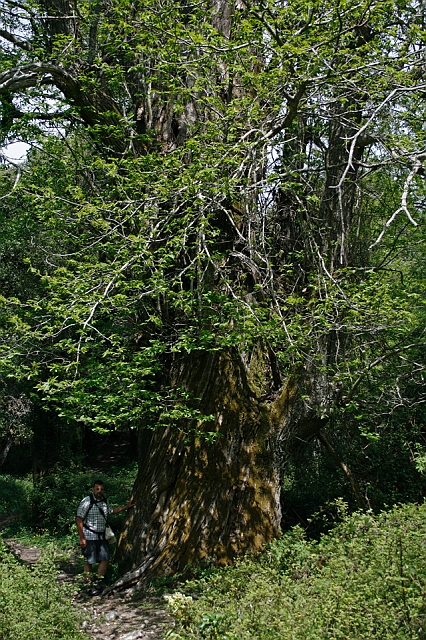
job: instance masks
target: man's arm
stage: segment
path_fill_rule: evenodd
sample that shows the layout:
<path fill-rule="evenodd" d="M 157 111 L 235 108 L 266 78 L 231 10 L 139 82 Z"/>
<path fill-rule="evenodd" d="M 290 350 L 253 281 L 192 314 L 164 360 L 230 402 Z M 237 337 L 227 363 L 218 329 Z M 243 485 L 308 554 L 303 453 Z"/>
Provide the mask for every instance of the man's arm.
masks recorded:
<path fill-rule="evenodd" d="M 83 524 L 83 518 L 77 515 L 76 520 L 77 525 L 80 541 L 80 547 L 85 548 L 87 544 L 87 542 L 84 535 Z"/>
<path fill-rule="evenodd" d="M 122 506 L 113 508 L 112 512 L 113 514 L 123 512 L 121 511 L 127 510 L 135 506 L 134 503 L 134 499 L 133 495 L 132 495 L 127 505 Z"/>

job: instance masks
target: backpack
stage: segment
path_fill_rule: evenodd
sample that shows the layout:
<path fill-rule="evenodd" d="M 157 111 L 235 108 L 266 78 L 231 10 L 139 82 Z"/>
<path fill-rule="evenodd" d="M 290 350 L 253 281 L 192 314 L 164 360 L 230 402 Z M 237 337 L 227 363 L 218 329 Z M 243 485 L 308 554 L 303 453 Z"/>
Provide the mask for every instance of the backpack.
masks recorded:
<path fill-rule="evenodd" d="M 83 519 L 83 527 L 99 536 L 99 539 L 104 539 L 105 535 L 105 529 L 102 531 L 98 531 L 88 526 L 87 521 L 87 517 L 91 509 L 95 506 L 99 509 L 98 510 L 105 520 L 105 526 L 107 526 L 107 517 L 99 506 L 92 492 L 90 495 L 90 504 L 88 509 Z M 106 503 L 106 497 L 101 501 Z"/>

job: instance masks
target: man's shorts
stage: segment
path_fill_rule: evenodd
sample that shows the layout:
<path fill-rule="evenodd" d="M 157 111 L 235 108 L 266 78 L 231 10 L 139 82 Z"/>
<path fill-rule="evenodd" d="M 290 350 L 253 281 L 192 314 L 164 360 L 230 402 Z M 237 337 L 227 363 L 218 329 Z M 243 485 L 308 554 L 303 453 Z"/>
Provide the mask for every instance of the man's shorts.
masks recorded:
<path fill-rule="evenodd" d="M 109 543 L 105 540 L 87 540 L 87 544 L 85 549 L 82 549 L 82 553 L 87 563 L 91 565 L 94 564 L 109 560 Z"/>

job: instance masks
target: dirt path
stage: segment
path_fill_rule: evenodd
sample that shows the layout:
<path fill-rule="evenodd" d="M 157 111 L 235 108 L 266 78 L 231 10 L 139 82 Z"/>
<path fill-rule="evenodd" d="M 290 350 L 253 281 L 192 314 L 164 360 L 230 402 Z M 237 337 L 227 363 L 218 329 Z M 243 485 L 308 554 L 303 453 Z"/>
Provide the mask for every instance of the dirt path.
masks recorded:
<path fill-rule="evenodd" d="M 82 629 L 94 640 L 163 640 L 166 620 L 168 620 L 164 605 L 164 601 L 161 597 L 147 596 L 136 599 L 132 598 L 130 592 L 123 591 L 102 596 L 90 596 L 83 590 L 78 589 L 73 599 L 73 604 L 83 611 L 85 619 L 82 624 Z M 13 554 L 22 562 L 28 565 L 36 563 L 40 557 L 40 550 L 36 547 L 28 547 L 11 538 L 4 541 Z M 73 583 L 76 578 L 76 567 L 71 557 L 70 562 L 63 564 L 58 575 L 58 581 Z"/>
<path fill-rule="evenodd" d="M 76 598 L 76 602 L 82 607 L 88 619 L 84 621 L 82 627 L 91 638 L 99 640 L 159 640 L 164 638 L 164 625 L 167 619 L 167 615 L 164 609 L 164 602 L 161 598 L 147 597 L 138 601 L 133 601 L 125 594 L 111 594 L 105 597 L 91 597 L 80 595 Z"/>

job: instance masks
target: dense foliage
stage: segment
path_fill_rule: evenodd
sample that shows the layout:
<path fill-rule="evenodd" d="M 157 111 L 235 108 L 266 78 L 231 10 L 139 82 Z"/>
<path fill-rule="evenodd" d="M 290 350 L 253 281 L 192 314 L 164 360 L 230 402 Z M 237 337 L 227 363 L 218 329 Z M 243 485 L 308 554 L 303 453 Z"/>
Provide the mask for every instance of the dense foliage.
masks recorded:
<path fill-rule="evenodd" d="M 423 19 L 415 2 L 403 7 L 393 2 L 333 4 L 313 8 L 303 2 L 231 7 L 232 21 L 224 27 L 227 5 L 183 8 L 177 3 L 149 4 L 140 9 L 118 1 L 104 7 L 83 4 L 60 20 L 61 6 L 25 2 L 18 13 L 4 0 L 2 118 L 6 140 L 22 138 L 36 145 L 15 191 L 13 170 L 4 171 L 2 208 L 9 246 L 6 259 L 8 284 L 3 293 L 2 367 L 5 377 L 34 380 L 43 397 L 57 400 L 61 414 L 102 427 L 196 417 L 179 388 L 169 389 L 170 353 L 229 348 L 251 353 L 257 348 L 269 349 L 276 389 L 294 367 L 307 364 L 333 380 L 317 411 L 328 417 L 337 409 L 379 420 L 377 402 L 386 415 L 398 392 L 391 381 L 397 375 L 399 392 L 422 383 L 412 366 L 423 340 L 422 230 L 415 234 L 406 226 L 422 222 L 423 183 L 422 80 Z M 53 88 L 56 102 L 47 105 L 43 85 Z M 272 383 L 258 380 L 258 394 L 269 393 Z M 384 222 L 390 228 L 375 245 Z M 34 126 L 43 118 L 52 128 Z M 13 99 L 24 102 L 21 110 L 13 107 Z M 23 257 L 30 263 L 29 273 L 22 268 Z M 69 101 L 74 108 L 60 110 Z M 12 34 L 19 24 L 22 35 Z"/>
<path fill-rule="evenodd" d="M 425 506 L 407 505 L 376 516 L 359 513 L 345 517 L 340 525 L 332 530 L 317 543 L 307 540 L 299 526 L 284 535 L 257 558 L 245 558 L 234 567 L 214 571 L 200 580 L 187 584 L 185 590 L 166 597 L 170 609 L 178 620 L 165 637 L 176 639 L 215 638 L 225 640 L 280 640 L 284 638 L 297 640 L 347 638 L 353 640 L 364 638 L 420 639 L 425 637 L 426 619 L 424 596 L 426 585 L 426 543 Z"/>

